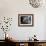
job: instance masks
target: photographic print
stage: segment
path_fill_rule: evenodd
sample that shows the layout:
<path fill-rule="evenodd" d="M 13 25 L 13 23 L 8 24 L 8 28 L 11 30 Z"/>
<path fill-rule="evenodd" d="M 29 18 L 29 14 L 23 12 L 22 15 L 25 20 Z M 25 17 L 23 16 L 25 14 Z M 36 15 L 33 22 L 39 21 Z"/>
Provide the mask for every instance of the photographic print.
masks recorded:
<path fill-rule="evenodd" d="M 34 21 L 32 20 L 34 19 L 33 14 L 18 14 L 18 25 L 21 26 L 33 26 Z"/>

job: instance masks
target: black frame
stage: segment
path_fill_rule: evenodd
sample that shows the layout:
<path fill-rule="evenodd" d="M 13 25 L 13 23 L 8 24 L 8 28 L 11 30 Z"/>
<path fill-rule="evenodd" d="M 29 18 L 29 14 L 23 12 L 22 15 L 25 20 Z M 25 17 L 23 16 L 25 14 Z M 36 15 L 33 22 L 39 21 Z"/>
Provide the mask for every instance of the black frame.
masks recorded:
<path fill-rule="evenodd" d="M 32 14 L 18 14 L 18 26 L 22 26 L 26 27 L 30 26 L 28 27 L 33 26 L 34 26 L 34 15 Z M 31 17 L 31 21 L 30 19 L 31 23 L 32 24 L 22 24 L 20 20 L 22 20 L 20 19 L 25 17 L 26 18 L 27 17 L 28 19 L 28 16 Z"/>

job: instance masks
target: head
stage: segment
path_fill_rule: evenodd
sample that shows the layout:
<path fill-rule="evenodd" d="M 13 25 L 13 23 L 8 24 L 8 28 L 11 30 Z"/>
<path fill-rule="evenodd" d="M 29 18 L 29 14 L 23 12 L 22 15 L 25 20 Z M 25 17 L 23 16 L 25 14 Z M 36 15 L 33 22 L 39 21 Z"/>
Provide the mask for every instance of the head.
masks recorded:
<path fill-rule="evenodd" d="M 33 36 L 36 37 L 36 35 Z"/>

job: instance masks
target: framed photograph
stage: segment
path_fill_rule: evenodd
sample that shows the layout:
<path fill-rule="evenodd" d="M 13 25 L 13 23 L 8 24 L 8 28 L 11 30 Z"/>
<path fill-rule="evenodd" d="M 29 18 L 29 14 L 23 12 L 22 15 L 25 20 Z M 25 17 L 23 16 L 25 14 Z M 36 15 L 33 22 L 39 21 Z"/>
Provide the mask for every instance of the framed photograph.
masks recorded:
<path fill-rule="evenodd" d="M 32 14 L 18 14 L 18 26 L 33 26 L 34 24 L 34 15 Z"/>

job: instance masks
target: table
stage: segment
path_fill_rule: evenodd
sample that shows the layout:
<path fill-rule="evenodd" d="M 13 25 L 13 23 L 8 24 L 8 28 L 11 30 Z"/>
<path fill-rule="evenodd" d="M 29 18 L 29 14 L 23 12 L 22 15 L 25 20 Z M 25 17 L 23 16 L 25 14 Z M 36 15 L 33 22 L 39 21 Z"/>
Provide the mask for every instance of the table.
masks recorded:
<path fill-rule="evenodd" d="M 46 46 L 46 40 L 43 40 L 35 41 L 23 40 L 7 40 L 7 43 L 16 45 L 17 46 Z"/>

